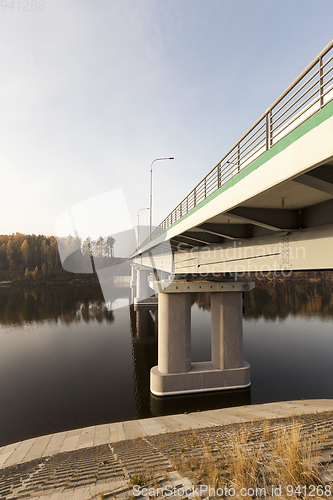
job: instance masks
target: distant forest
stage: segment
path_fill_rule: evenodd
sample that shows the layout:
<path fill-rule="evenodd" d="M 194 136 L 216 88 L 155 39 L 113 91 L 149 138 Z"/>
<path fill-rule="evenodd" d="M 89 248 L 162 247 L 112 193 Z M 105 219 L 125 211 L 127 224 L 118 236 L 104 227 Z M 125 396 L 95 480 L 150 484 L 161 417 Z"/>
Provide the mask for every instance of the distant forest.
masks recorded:
<path fill-rule="evenodd" d="M 53 236 L 35 235 L 36 234 L 29 235 L 17 233 L 10 235 L 0 235 L 0 281 L 34 281 L 39 282 L 62 281 L 94 281 L 98 282 L 97 277 L 95 272 L 90 274 L 75 274 L 65 271 L 62 266 L 59 254 L 57 242 L 57 238 Z M 101 258 L 108 261 L 111 265 L 119 259 L 113 258 L 113 248 L 115 241 L 111 236 L 104 240 L 101 236 L 96 242 L 88 238 L 83 245 L 80 239 L 74 239 L 79 245 L 82 253 L 88 252 L 97 260 Z"/>

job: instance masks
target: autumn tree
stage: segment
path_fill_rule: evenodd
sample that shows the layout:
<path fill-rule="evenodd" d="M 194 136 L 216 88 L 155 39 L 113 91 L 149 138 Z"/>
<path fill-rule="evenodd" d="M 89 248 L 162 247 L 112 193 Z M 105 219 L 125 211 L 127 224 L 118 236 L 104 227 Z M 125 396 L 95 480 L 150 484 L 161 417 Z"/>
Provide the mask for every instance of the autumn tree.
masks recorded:
<path fill-rule="evenodd" d="M 107 238 L 106 242 L 106 246 L 109 258 L 114 256 L 114 245 L 116 241 L 115 238 L 114 239 L 111 235 Z"/>
<path fill-rule="evenodd" d="M 30 254 L 30 248 L 28 243 L 26 239 L 25 239 L 21 246 L 21 252 L 22 252 L 25 263 L 25 267 L 28 268 L 28 261 Z"/>
<path fill-rule="evenodd" d="M 8 268 L 7 252 L 7 248 L 5 243 L 2 243 L 0 247 L 0 271 L 6 271 Z"/>

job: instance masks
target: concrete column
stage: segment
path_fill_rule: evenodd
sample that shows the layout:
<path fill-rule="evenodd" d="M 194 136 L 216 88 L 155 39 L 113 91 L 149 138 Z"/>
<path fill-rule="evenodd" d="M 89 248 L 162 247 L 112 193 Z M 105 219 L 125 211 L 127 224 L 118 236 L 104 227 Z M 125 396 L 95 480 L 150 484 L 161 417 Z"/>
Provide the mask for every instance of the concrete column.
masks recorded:
<path fill-rule="evenodd" d="M 134 303 L 134 300 L 136 296 L 137 280 L 137 271 L 135 267 L 136 266 L 131 265 L 131 271 L 130 290 L 130 303 Z"/>
<path fill-rule="evenodd" d="M 131 265 L 131 285 L 136 285 L 137 281 L 137 271 L 134 265 Z"/>
<path fill-rule="evenodd" d="M 243 337 L 242 314 L 242 292 L 231 292 L 211 293 L 211 334 L 212 364 L 214 368 L 225 369 L 239 368 L 244 366 L 243 353 Z"/>
<path fill-rule="evenodd" d="M 158 371 L 162 374 L 171 374 L 188 372 L 191 368 L 191 297 L 189 293 L 159 293 L 158 298 Z"/>
<path fill-rule="evenodd" d="M 151 271 L 146 269 L 138 269 L 137 272 L 137 290 L 136 299 L 140 301 L 150 296 L 149 292 L 149 288 L 148 277 Z"/>

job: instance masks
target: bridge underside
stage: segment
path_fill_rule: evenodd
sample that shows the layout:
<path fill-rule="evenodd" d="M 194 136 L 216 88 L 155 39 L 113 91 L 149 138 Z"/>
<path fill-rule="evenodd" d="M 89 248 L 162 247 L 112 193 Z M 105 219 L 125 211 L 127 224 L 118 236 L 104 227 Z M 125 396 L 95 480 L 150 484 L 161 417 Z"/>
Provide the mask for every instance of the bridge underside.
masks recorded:
<path fill-rule="evenodd" d="M 156 245 L 169 239 L 173 254 L 175 275 L 230 272 L 281 271 L 316 269 L 329 269 L 333 267 L 333 102 L 293 131 L 208 198 L 151 243 L 145 248 L 154 248 L 158 254 Z M 143 264 L 147 254 L 143 251 L 140 256 Z"/>
<path fill-rule="evenodd" d="M 329 160 L 309 171 L 282 183 L 233 208 L 222 214 L 217 215 L 194 227 L 185 231 L 170 240 L 174 253 L 175 274 L 236 272 L 322 269 L 333 268 L 333 161 Z"/>
<path fill-rule="evenodd" d="M 216 215 L 202 223 L 173 237 L 171 240 L 173 247 L 177 248 L 179 244 L 190 247 L 200 247 L 210 245 L 218 245 L 240 240 L 273 235 L 277 233 L 293 232 L 333 223 L 333 159 L 315 168 L 290 180 L 283 182 L 223 213 Z"/>

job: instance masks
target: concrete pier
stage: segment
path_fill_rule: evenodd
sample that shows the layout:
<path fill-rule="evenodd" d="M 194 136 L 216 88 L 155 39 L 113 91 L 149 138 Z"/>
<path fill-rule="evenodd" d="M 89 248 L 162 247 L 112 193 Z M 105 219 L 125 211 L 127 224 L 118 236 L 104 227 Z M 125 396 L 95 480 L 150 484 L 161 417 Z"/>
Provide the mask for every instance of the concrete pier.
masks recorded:
<path fill-rule="evenodd" d="M 152 269 L 145 266 L 132 266 L 132 278 L 131 283 L 133 280 L 134 286 L 131 286 L 132 292 L 132 297 L 134 297 L 133 304 L 139 304 L 143 301 L 147 300 L 150 296 L 155 293 L 150 289 L 149 284 L 149 277 L 152 271 Z"/>
<path fill-rule="evenodd" d="M 137 271 L 136 266 L 132 265 L 131 266 L 131 276 L 130 285 L 131 295 L 130 300 L 133 304 L 136 296 L 137 284 Z"/>
<path fill-rule="evenodd" d="M 141 269 L 137 269 L 137 289 L 136 302 L 146 298 L 149 297 L 149 285 L 148 278 L 151 271 L 151 270 L 143 268 Z"/>
<path fill-rule="evenodd" d="M 224 369 L 240 368 L 244 365 L 243 354 L 243 331 L 242 308 L 242 291 L 234 292 L 219 292 L 211 294 L 211 357 L 213 368 Z"/>
<path fill-rule="evenodd" d="M 191 299 L 190 294 L 186 293 L 174 294 L 164 293 L 160 293 L 158 298 L 159 302 L 158 329 L 158 366 L 161 373 L 166 374 L 181 373 L 188 372 L 191 368 Z"/>
<path fill-rule="evenodd" d="M 255 284 L 251 282 L 187 282 L 174 281 L 159 294 L 159 300 L 158 365 L 151 369 L 150 388 L 152 393 L 157 396 L 161 396 L 223 390 L 250 387 L 250 365 L 243 360 L 242 296 L 242 292 L 251 290 Z M 212 356 L 211 361 L 191 363 L 191 301 L 190 297 L 192 292 L 211 292 L 211 316 Z"/>

